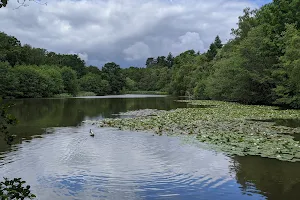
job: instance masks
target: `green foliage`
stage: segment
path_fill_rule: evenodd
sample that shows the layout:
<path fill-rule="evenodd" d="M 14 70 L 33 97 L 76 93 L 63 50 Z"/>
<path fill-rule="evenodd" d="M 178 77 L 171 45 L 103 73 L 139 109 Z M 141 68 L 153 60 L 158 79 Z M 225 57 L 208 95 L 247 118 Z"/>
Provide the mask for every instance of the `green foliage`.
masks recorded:
<path fill-rule="evenodd" d="M 97 95 L 103 95 L 108 94 L 110 90 L 109 83 L 105 80 L 103 80 L 101 76 L 96 74 L 89 73 L 85 75 L 79 80 L 80 87 L 82 91 L 87 91 L 95 93 Z"/>
<path fill-rule="evenodd" d="M 128 77 L 126 77 L 125 82 L 126 80 L 126 85 L 125 83 L 126 90 L 133 91 L 137 90 L 136 82 Z"/>
<path fill-rule="evenodd" d="M 15 75 L 12 68 L 10 66 L 8 62 L 0 62 L 0 95 L 7 98 L 12 98 L 16 97 L 17 91 L 18 79 Z M 6 83 L 11 83 L 9 84 Z"/>
<path fill-rule="evenodd" d="M 216 63 L 214 67 L 216 68 L 215 72 L 211 75 L 207 81 L 207 86 L 205 90 L 206 94 L 213 99 L 220 100 L 233 101 L 237 101 L 245 103 L 249 103 L 249 97 L 251 94 L 250 89 L 251 91 L 251 81 L 249 72 L 239 66 L 243 65 L 243 59 L 237 57 L 231 57 L 233 58 L 223 59 L 222 61 Z"/>
<path fill-rule="evenodd" d="M 103 66 L 102 71 L 104 79 L 108 81 L 110 88 L 107 88 L 108 91 L 109 89 L 109 93 L 116 94 L 120 94 L 121 91 L 125 85 L 125 79 L 122 73 L 120 66 L 113 62 L 109 62 L 111 63 L 107 63 Z"/>
<path fill-rule="evenodd" d="M 9 133 L 8 130 L 8 126 L 13 125 L 14 125 L 17 123 L 17 119 L 12 115 L 8 113 L 8 109 L 13 105 L 8 103 L 3 103 L 3 101 L 1 97 L 0 98 L 0 132 L 1 136 L 4 136 L 4 141 L 5 139 L 6 143 L 10 145 L 13 141 L 14 136 Z"/>
<path fill-rule="evenodd" d="M 286 25 L 286 30 L 283 34 L 283 40 L 285 45 L 285 49 L 283 49 L 284 55 L 280 59 L 281 63 L 280 64 L 281 67 L 273 72 L 274 77 L 278 80 L 278 84 L 274 90 L 277 96 L 276 103 L 282 104 L 286 104 L 290 105 L 295 108 L 300 108 L 300 31 L 296 29 L 295 25 Z"/>
<path fill-rule="evenodd" d="M 0 8 L 5 7 L 6 7 L 6 6 L 8 2 L 8 0 L 1 0 L 0 3 Z"/>
<path fill-rule="evenodd" d="M 212 61 L 214 59 L 218 52 L 218 49 L 221 49 L 223 45 L 222 44 L 221 40 L 220 40 L 219 36 L 216 36 L 215 41 L 211 44 L 209 49 L 206 54 L 207 57 L 209 61 Z"/>
<path fill-rule="evenodd" d="M 79 84 L 78 86 L 77 76 L 75 71 L 68 67 L 64 67 L 61 69 L 61 73 L 64 85 L 64 92 L 71 94 L 74 96 L 76 95 L 79 90 Z"/>
<path fill-rule="evenodd" d="M 83 96 L 94 96 L 98 95 L 93 92 L 80 91 L 80 92 L 76 95 L 80 97 Z"/>
<path fill-rule="evenodd" d="M 248 33 L 251 29 L 257 25 L 257 20 L 255 16 L 256 16 L 257 10 L 250 10 L 249 6 L 248 8 L 243 9 L 244 15 L 239 17 L 239 19 L 238 24 L 237 22 L 238 27 L 237 29 L 233 29 L 231 30 L 232 32 L 231 34 L 235 36 L 235 40 L 236 39 L 239 41 L 247 37 Z"/>
<path fill-rule="evenodd" d="M 20 60 L 21 48 L 21 44 L 19 40 L 12 36 L 8 36 L 8 35 L 2 32 L 0 32 L 0 62 L 3 61 L 7 61 L 11 66 L 15 66 L 19 61 Z"/>
<path fill-rule="evenodd" d="M 19 199 L 34 199 L 36 196 L 30 192 L 30 187 L 28 184 L 25 188 L 24 184 L 27 182 L 21 180 L 21 178 L 15 178 L 11 180 L 7 179 L 9 178 L 4 178 L 4 181 L 0 182 L 0 196 L 2 200 Z"/>
<path fill-rule="evenodd" d="M 39 71 L 38 70 L 36 66 L 18 66 L 13 69 L 14 74 L 17 78 L 18 82 L 16 86 L 18 89 L 18 93 L 17 91 L 16 97 L 23 97 L 28 98 L 43 97 L 45 94 L 45 90 L 47 90 L 47 78 Z"/>
<path fill-rule="evenodd" d="M 57 94 L 52 97 L 56 98 L 64 98 L 73 97 L 74 95 L 66 93 L 60 93 L 62 94 Z"/>

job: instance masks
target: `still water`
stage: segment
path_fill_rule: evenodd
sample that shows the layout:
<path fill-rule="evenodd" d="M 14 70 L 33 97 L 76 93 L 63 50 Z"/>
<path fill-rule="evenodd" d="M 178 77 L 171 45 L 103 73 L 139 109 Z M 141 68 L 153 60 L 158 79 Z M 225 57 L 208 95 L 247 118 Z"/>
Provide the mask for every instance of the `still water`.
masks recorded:
<path fill-rule="evenodd" d="M 109 117 L 118 117 L 117 113 L 132 110 L 150 108 L 170 110 L 179 107 L 188 107 L 185 103 L 175 103 L 173 98 L 161 96 L 130 95 L 95 98 L 41 99 L 34 99 L 14 100 L 15 105 L 12 112 L 20 121 L 17 127 L 11 128 L 12 132 L 18 135 L 14 145 L 10 148 L 0 139 L 0 177 L 21 177 L 31 185 L 34 192 L 40 200 L 99 199 L 190 199 L 243 200 L 262 199 L 287 200 L 300 199 L 300 163 L 291 163 L 257 157 L 247 157 L 229 156 L 202 148 L 202 144 L 186 142 L 184 138 L 161 136 L 154 136 L 150 133 L 140 132 L 121 131 L 111 128 L 98 128 L 94 126 L 81 124 L 82 120 L 95 119 L 101 119 Z M 95 137 L 91 138 L 88 133 L 91 127 L 95 133 Z"/>

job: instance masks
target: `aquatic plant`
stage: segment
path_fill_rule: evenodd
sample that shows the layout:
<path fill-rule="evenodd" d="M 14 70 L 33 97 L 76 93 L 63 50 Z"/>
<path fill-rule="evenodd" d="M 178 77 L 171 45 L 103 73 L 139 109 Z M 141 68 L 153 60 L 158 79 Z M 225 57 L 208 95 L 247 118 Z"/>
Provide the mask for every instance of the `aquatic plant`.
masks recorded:
<path fill-rule="evenodd" d="M 159 112 L 155 116 L 139 115 L 132 118 L 112 119 L 108 118 L 94 123 L 102 127 L 115 127 L 123 130 L 142 131 L 150 131 L 159 134 L 196 134 L 199 141 L 211 145 L 213 148 L 221 150 L 227 153 L 241 156 L 250 155 L 254 155 L 263 157 L 274 158 L 279 160 L 295 162 L 300 160 L 300 143 L 294 139 L 293 134 L 300 134 L 300 127 L 295 127 L 277 126 L 271 119 L 300 119 L 300 110 L 281 110 L 276 107 L 243 105 L 236 103 L 232 103 L 216 101 L 199 100 L 185 101 L 184 102 L 195 105 L 202 106 L 198 108 L 180 108 L 175 110 Z M 144 112 L 149 113 L 149 110 Z"/>

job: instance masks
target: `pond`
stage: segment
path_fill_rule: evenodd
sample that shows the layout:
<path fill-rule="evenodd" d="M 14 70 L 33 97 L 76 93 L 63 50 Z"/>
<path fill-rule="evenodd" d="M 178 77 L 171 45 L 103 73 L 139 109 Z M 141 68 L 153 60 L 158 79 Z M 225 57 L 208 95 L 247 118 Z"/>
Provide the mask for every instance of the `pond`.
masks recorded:
<path fill-rule="evenodd" d="M 1 139 L 0 144 L 0 177 L 21 177 L 31 185 L 33 191 L 41 200 L 48 199 L 64 200 L 73 199 L 193 199 L 243 200 L 260 199 L 288 200 L 300 199 L 300 163 L 283 162 L 278 160 L 263 158 L 255 156 L 230 156 L 210 150 L 200 143 L 186 142 L 189 136 L 160 136 L 145 132 L 120 131 L 114 128 L 99 128 L 95 126 L 80 123 L 85 120 L 94 120 L 119 117 L 118 113 L 132 110 L 145 109 L 160 109 L 169 110 L 177 108 L 183 108 L 192 106 L 182 102 L 175 102 L 173 97 L 150 95 L 122 95 L 118 96 L 73 98 L 61 99 L 26 99 L 14 100 L 15 105 L 12 112 L 20 120 L 19 125 L 9 130 L 18 135 L 12 147 L 7 146 Z M 88 135 L 91 127 L 95 134 L 94 139 Z"/>

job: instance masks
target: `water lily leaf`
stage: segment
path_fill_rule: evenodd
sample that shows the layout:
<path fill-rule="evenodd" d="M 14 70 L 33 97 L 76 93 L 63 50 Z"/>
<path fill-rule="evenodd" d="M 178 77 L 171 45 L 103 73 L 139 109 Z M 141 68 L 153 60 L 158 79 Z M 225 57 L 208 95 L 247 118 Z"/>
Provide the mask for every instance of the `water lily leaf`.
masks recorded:
<path fill-rule="evenodd" d="M 300 127 L 288 127 L 282 125 L 278 126 L 271 119 L 296 119 L 300 120 L 300 110 L 280 110 L 275 107 L 267 106 L 242 105 L 237 103 L 232 103 L 216 101 L 195 100 L 189 101 L 183 101 L 195 105 L 199 105 L 203 108 L 180 108 L 170 111 L 161 111 L 148 109 L 144 110 L 132 111 L 119 114 L 135 116 L 130 118 L 114 119 L 110 118 L 95 122 L 87 121 L 85 123 L 94 123 L 102 127 L 115 127 L 123 130 L 144 131 L 150 131 L 159 134 L 177 135 L 184 134 L 191 136 L 195 134 L 198 135 L 194 139 L 204 143 L 210 145 L 215 149 L 221 150 L 227 153 L 241 156 L 250 155 L 272 158 L 285 161 L 296 162 L 300 161 L 300 143 L 293 138 L 292 134 L 296 133 L 300 133 Z M 208 107 L 202 107 L 208 105 Z"/>

